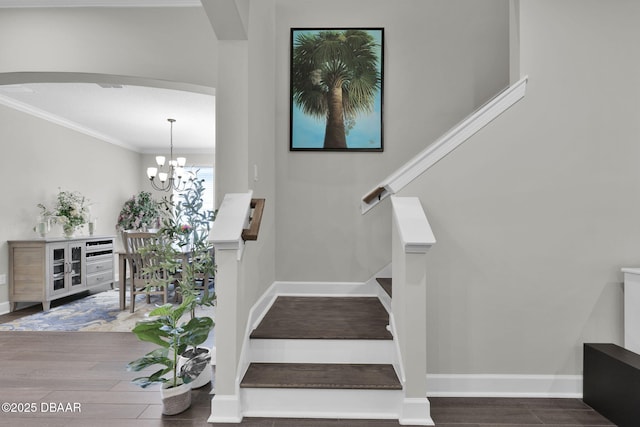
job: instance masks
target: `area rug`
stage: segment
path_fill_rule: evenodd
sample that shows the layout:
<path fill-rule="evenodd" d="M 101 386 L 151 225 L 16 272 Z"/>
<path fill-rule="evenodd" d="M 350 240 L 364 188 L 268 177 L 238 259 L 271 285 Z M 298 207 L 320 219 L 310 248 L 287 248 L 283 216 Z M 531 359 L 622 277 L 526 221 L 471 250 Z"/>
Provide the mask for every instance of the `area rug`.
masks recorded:
<path fill-rule="evenodd" d="M 7 323 L 0 324 L 0 331 L 93 331 L 130 332 L 135 325 L 137 321 L 148 318 L 148 313 L 163 302 L 160 297 L 152 297 L 151 303 L 147 304 L 144 295 L 139 295 L 136 301 L 136 308 L 134 313 L 130 313 L 128 308 L 124 311 L 119 310 L 119 291 L 115 289 L 97 293 L 53 308 L 48 311 L 36 313 Z M 197 315 L 206 315 L 213 317 L 213 308 L 198 310 Z"/>

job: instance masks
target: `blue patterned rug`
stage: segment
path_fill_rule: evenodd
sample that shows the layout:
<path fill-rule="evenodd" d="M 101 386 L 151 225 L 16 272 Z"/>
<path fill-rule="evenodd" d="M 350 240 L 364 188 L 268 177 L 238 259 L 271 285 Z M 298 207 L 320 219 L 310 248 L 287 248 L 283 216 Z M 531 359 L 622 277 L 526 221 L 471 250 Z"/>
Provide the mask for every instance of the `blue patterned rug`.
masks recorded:
<path fill-rule="evenodd" d="M 119 291 L 115 289 L 98 293 L 52 308 L 48 311 L 36 313 L 7 323 L 0 324 L 0 331 L 116 331 L 129 332 L 135 325 L 136 321 L 143 319 L 156 305 L 162 302 L 160 297 L 152 298 L 151 304 L 147 304 L 144 295 L 139 295 L 136 301 L 136 311 L 132 314 L 127 308 L 124 312 L 119 310 Z"/>

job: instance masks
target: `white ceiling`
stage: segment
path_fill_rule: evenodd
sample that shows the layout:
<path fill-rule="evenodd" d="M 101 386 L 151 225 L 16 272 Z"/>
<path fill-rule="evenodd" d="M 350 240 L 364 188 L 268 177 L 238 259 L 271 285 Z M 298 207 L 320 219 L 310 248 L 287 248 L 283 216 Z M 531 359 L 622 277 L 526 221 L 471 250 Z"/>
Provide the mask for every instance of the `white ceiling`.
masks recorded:
<path fill-rule="evenodd" d="M 0 85 L 0 103 L 76 130 L 111 143 L 144 153 L 154 153 L 160 150 L 168 150 L 170 138 L 170 125 L 166 119 L 174 117 L 173 138 L 175 152 L 213 152 L 215 143 L 215 97 L 211 95 L 177 90 L 128 85 L 101 85 L 94 83 L 32 83 L 16 85 Z"/>
<path fill-rule="evenodd" d="M 111 143 L 144 153 L 155 153 L 169 150 L 170 126 L 166 119 L 174 118 L 173 134 L 174 150 L 178 152 L 213 152 L 215 143 L 215 96 L 207 94 L 124 84 L 119 87 L 107 87 L 92 83 L 31 83 L 15 85 L 0 85 L 0 103 Z M 200 0 L 0 0 L 0 8 L 12 7 L 201 7 Z"/>
<path fill-rule="evenodd" d="M 35 7 L 190 7 L 201 7 L 201 0 L 0 0 L 0 7 L 16 8 Z"/>

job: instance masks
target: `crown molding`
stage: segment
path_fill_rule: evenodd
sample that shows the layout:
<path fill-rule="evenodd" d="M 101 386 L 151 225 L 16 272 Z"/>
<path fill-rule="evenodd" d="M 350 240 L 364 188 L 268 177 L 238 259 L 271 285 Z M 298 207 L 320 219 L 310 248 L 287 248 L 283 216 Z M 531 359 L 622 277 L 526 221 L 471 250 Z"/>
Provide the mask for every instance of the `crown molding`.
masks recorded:
<path fill-rule="evenodd" d="M 0 94 L 0 104 L 45 120 L 92 137 L 127 149 L 133 151 L 139 152 L 139 150 L 132 146 L 120 140 L 90 129 L 79 124 L 56 115 L 21 102 L 9 97 Z"/>
<path fill-rule="evenodd" d="M 202 7 L 201 0 L 0 0 L 0 8 L 52 8 L 75 7 Z"/>

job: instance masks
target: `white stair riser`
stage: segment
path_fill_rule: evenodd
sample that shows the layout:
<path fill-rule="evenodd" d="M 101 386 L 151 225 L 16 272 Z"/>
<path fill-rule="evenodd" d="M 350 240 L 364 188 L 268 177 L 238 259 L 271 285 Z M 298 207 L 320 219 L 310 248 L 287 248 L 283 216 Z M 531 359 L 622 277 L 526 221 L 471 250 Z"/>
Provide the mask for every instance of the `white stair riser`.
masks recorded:
<path fill-rule="evenodd" d="M 402 406 L 403 394 L 401 390 L 305 389 L 267 388 L 240 388 L 244 417 L 309 418 L 391 419 L 398 419 Z"/>
<path fill-rule="evenodd" d="M 251 339 L 250 344 L 251 362 L 294 363 L 352 363 L 375 364 L 389 364 L 393 363 L 394 348 L 393 341 L 389 340 L 331 340 Z"/>

